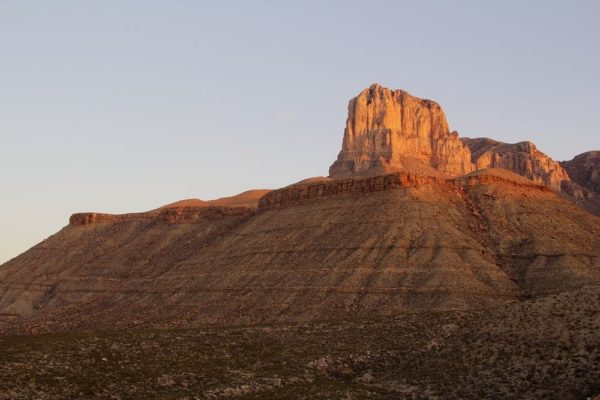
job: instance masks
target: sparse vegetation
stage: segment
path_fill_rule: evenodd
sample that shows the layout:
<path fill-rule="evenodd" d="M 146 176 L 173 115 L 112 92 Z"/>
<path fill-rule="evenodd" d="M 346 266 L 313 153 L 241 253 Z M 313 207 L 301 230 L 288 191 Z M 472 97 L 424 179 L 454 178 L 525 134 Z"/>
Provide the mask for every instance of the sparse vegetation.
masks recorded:
<path fill-rule="evenodd" d="M 600 291 L 595 287 L 517 303 L 486 312 L 464 313 L 451 312 L 420 313 L 362 319 L 224 328 L 80 333 L 70 333 L 34 336 L 13 336 L 0 338 L 0 399 L 70 399 L 91 398 L 114 399 L 208 399 L 231 398 L 255 399 L 284 398 L 309 399 L 351 398 L 468 399 L 492 398 L 499 399 L 582 399 L 600 392 Z"/>

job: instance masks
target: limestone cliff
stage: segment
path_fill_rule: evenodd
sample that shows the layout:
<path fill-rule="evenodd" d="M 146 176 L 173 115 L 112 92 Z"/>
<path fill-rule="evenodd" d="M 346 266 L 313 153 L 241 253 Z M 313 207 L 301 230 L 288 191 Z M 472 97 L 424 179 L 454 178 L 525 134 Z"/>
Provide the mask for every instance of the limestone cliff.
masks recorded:
<path fill-rule="evenodd" d="M 570 180 L 565 170 L 555 161 L 542 152 L 531 142 L 521 142 L 513 144 L 505 143 L 487 138 L 460 138 L 470 148 L 472 156 L 472 160 L 475 165 L 476 169 L 495 168 L 501 168 L 513 171 L 535 182 L 546 185 L 557 191 L 561 191 L 561 182 Z"/>
<path fill-rule="evenodd" d="M 456 132 L 450 132 L 443 110 L 436 102 L 415 97 L 402 90 L 391 90 L 374 83 L 350 101 L 342 147 L 337 159 L 330 168 L 330 178 L 341 178 L 355 176 L 371 176 L 394 171 L 402 171 L 425 175 L 457 176 L 473 171 L 469 148 L 461 142 Z"/>
<path fill-rule="evenodd" d="M 359 176 L 373 176 L 398 171 L 424 176 L 448 177 L 463 175 L 476 170 L 499 168 L 510 170 L 539 184 L 545 185 L 556 191 L 566 190 L 570 193 L 575 186 L 571 185 L 569 176 L 562 166 L 542 152 L 531 142 L 509 144 L 486 138 L 460 138 L 456 132 L 450 132 L 443 110 L 436 102 L 415 97 L 402 90 L 391 90 L 374 83 L 350 101 L 342 147 L 337 159 L 330 168 L 330 177 L 335 179 Z"/>

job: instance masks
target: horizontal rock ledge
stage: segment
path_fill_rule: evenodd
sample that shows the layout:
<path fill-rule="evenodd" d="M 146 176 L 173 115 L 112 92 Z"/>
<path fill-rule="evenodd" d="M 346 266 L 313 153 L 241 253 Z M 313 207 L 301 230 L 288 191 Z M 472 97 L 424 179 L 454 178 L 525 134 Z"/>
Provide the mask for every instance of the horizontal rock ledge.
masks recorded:
<path fill-rule="evenodd" d="M 552 191 L 549 187 L 533 182 L 529 183 L 519 182 L 499 176 L 491 174 L 468 175 L 463 177 L 446 179 L 437 177 L 421 176 L 404 172 L 397 172 L 393 173 L 366 178 L 358 177 L 294 185 L 267 193 L 259 200 L 258 209 L 263 209 L 313 199 L 351 193 L 365 193 L 407 188 L 411 188 L 429 185 L 442 185 L 462 188 L 488 184 L 505 184 L 548 192 Z"/>
<path fill-rule="evenodd" d="M 249 207 L 205 206 L 207 207 L 179 207 L 164 209 L 157 211 L 123 214 L 113 214 L 90 212 L 72 214 L 69 220 L 69 226 L 87 226 L 97 224 L 147 220 L 153 220 L 166 223 L 192 223 L 204 220 L 208 220 L 231 216 L 236 217 L 241 217 L 253 215 L 255 210 Z"/>
<path fill-rule="evenodd" d="M 359 177 L 292 185 L 285 188 L 271 191 L 261 197 L 258 203 L 258 210 L 319 198 L 354 193 L 367 193 L 406 188 L 413 188 L 429 185 L 451 186 L 457 189 L 487 184 L 494 184 L 499 183 L 551 192 L 551 189 L 546 186 L 532 182 L 528 183 L 519 182 L 492 174 L 488 175 L 484 174 L 447 179 L 429 176 L 421 176 L 404 172 L 393 173 L 366 178 Z M 133 221 L 152 220 L 167 223 L 193 223 L 203 220 L 220 218 L 230 216 L 249 216 L 255 213 L 254 208 L 239 206 L 188 206 L 184 207 L 176 207 L 140 213 L 114 214 L 91 212 L 73 214 L 70 218 L 69 225 L 74 226 L 85 226 L 101 224 Z"/>

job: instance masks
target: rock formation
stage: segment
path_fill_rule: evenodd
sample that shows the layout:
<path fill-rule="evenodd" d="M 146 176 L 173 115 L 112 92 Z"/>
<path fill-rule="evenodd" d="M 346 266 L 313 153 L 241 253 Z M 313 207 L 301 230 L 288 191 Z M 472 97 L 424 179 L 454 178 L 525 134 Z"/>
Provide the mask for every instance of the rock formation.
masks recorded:
<path fill-rule="evenodd" d="M 564 196 L 590 212 L 600 216 L 600 151 L 592 151 L 583 153 L 568 161 L 564 161 L 560 163 L 566 170 L 571 180 L 563 181 L 561 188 Z"/>
<path fill-rule="evenodd" d="M 417 98 L 402 90 L 391 90 L 374 84 L 350 101 L 342 147 L 337 159 L 330 168 L 330 178 L 341 178 L 355 176 L 371 176 L 394 171 L 402 171 L 425 175 L 434 175 L 457 176 L 473 171 L 469 149 L 460 141 L 457 132 L 450 132 L 444 113 L 439 105 L 433 101 Z"/>
<path fill-rule="evenodd" d="M 485 138 L 460 138 L 456 132 L 450 132 L 444 113 L 438 104 L 430 100 L 419 99 L 402 90 L 391 90 L 374 83 L 350 101 L 342 147 L 337 159 L 330 168 L 330 177 L 337 179 L 355 176 L 372 176 L 397 171 L 402 171 L 424 176 L 460 176 L 475 170 L 490 168 L 502 168 L 510 170 L 535 182 L 546 185 L 558 192 L 567 184 L 569 176 L 561 165 L 540 151 L 530 142 L 508 144 Z"/>
<path fill-rule="evenodd" d="M 373 85 L 350 102 L 342 150 L 330 170 L 331 178 L 315 177 L 274 191 L 257 190 L 211 201 L 188 199 L 143 213 L 116 215 L 96 213 L 73 214 L 67 227 L 0 267 L 0 333 L 27 333 L 58 330 L 223 325 L 396 314 L 403 312 L 469 310 L 501 306 L 525 297 L 536 297 L 600 284 L 600 220 L 563 199 L 572 195 L 557 191 L 563 187 L 575 194 L 598 191 L 598 153 L 588 153 L 564 164 L 576 182 L 570 180 L 565 170 L 530 143 L 505 144 L 488 139 L 462 139 L 450 132 L 441 108 L 436 103 Z"/>
<path fill-rule="evenodd" d="M 600 197 L 600 151 L 591 151 L 581 154 L 568 161 L 561 162 L 561 164 L 566 170 L 571 179 L 576 183 L 596 195 Z"/>
<path fill-rule="evenodd" d="M 110 214 L 91 212 L 74 214 L 69 218 L 69 226 L 89 226 L 89 225 L 150 220 L 166 223 L 194 223 L 203 220 L 209 220 L 222 218 L 226 216 L 249 216 L 254 213 L 254 209 L 250 207 L 240 206 L 216 206 L 209 205 L 205 206 L 185 206 L 164 208 L 159 211 L 152 211 L 141 213 L 119 214 Z"/>
<path fill-rule="evenodd" d="M 330 196 L 358 193 L 367 193 L 404 188 L 416 188 L 429 185 L 446 186 L 450 192 L 458 187 L 476 186 L 482 184 L 501 183 L 534 190 L 551 191 L 547 186 L 534 183 L 511 172 L 498 169 L 487 169 L 474 172 L 458 178 L 444 178 L 415 175 L 407 172 L 397 172 L 365 178 L 347 178 L 329 181 L 303 182 L 280 189 L 271 191 L 263 196 L 259 202 L 258 209 L 283 206 L 313 199 L 318 199 Z"/>
<path fill-rule="evenodd" d="M 531 142 L 522 142 L 511 144 L 500 142 L 487 138 L 460 138 L 470 149 L 472 156 L 472 161 L 475 165 L 476 169 L 495 168 L 502 168 L 510 170 L 531 180 L 548 186 L 557 191 L 561 191 L 561 182 L 569 180 L 569 177 L 564 169 L 555 161 L 542 152 Z"/>
<path fill-rule="evenodd" d="M 439 105 L 375 85 L 351 100 L 343 147 L 328 177 L 312 177 L 276 190 L 254 190 L 210 201 L 186 199 L 146 212 L 115 215 L 91 212 L 73 214 L 63 229 L 0 267 L 0 400 L 34 398 L 241 398 L 462 398 L 534 398 L 573 400 L 593 397 L 600 389 L 600 220 L 570 202 L 600 214 L 600 152 L 585 153 L 559 165 L 529 143 L 506 144 L 489 139 L 462 139 L 450 132 Z M 32 338 L 19 335 L 48 333 Z"/>

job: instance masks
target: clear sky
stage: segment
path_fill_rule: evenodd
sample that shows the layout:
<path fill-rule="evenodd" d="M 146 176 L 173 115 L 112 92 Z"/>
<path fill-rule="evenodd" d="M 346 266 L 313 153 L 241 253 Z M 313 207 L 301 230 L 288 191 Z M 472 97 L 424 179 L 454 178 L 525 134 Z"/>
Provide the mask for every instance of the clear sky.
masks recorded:
<path fill-rule="evenodd" d="M 246 1 L 152 1 L 148 0 L 46 1 L 0 0 L 0 262 L 10 259 L 66 225 L 70 214 L 81 211 L 126 212 L 150 209 L 182 198 L 215 198 L 253 188 L 277 188 L 310 176 L 325 175 L 340 148 L 348 100 L 373 82 L 435 100 L 443 106 L 451 127 L 464 136 L 486 136 L 509 142 L 532 140 L 545 153 L 561 161 L 582 152 L 600 148 L 600 1 Z"/>

